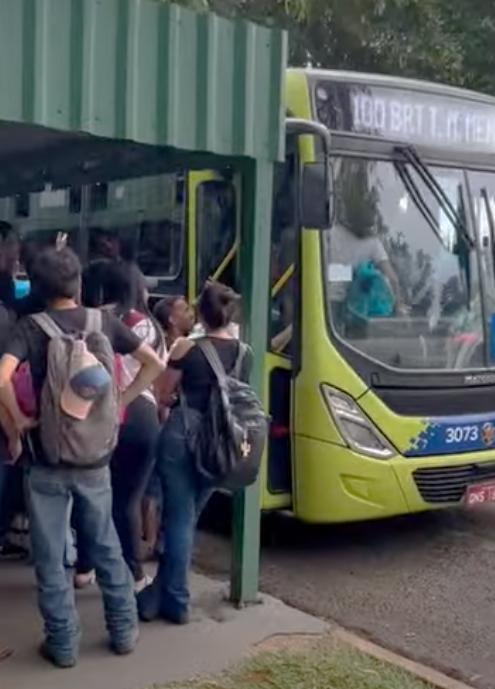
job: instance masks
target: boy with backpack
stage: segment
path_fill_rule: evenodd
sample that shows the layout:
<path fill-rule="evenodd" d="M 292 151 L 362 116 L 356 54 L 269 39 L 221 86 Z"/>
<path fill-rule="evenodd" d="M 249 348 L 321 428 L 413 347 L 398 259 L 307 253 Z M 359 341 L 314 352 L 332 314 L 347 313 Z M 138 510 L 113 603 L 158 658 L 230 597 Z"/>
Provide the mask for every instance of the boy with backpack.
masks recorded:
<path fill-rule="evenodd" d="M 81 265 L 76 255 L 69 249 L 47 248 L 39 254 L 33 267 L 37 288 L 47 306 L 46 312 L 20 320 L 0 362 L 0 400 L 8 409 L 20 433 L 30 432 L 33 452 L 32 466 L 28 469 L 27 482 L 33 556 L 38 587 L 38 601 L 45 625 L 45 640 L 40 650 L 43 657 L 59 667 L 72 667 L 77 661 L 80 633 L 73 589 L 64 567 L 67 525 L 71 504 L 77 513 L 85 541 L 91 549 L 97 577 L 102 593 L 111 649 L 118 655 L 132 653 L 138 638 L 136 607 L 131 574 L 124 561 L 112 518 L 112 496 L 108 465 L 117 441 L 119 406 L 126 406 L 151 385 L 163 367 L 157 355 L 116 318 L 107 313 L 82 307 L 78 303 L 81 284 Z M 28 419 L 18 406 L 11 380 L 19 364 L 25 361 L 29 362 L 37 406 L 40 411 L 39 420 Z M 141 366 L 138 375 L 120 397 L 113 375 L 114 353 L 133 356 Z"/>

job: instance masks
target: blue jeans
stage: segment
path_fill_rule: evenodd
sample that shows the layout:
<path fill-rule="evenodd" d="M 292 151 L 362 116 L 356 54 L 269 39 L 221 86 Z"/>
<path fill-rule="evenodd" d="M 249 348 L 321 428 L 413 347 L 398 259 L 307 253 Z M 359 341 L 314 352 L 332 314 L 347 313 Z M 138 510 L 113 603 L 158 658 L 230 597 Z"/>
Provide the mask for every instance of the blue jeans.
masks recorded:
<path fill-rule="evenodd" d="M 138 596 L 138 604 L 143 618 L 151 619 L 160 615 L 175 619 L 187 614 L 190 598 L 188 583 L 188 576 L 192 558 L 195 528 L 199 517 L 211 494 L 211 489 L 203 485 L 195 469 L 192 458 L 187 448 L 185 430 L 181 409 L 174 409 L 168 421 L 163 427 L 158 441 L 156 471 L 161 481 L 163 501 L 162 514 L 162 523 L 165 551 L 160 560 L 157 576 L 154 582 Z M 201 419 L 199 414 L 193 414 L 191 421 L 191 432 Z"/>
<path fill-rule="evenodd" d="M 112 499 L 109 468 L 91 470 L 55 469 L 36 466 L 29 469 L 27 480 L 29 501 L 32 548 L 38 588 L 38 602 L 45 625 L 46 641 L 53 655 L 61 660 L 77 657 L 79 644 L 80 631 L 71 578 L 64 565 L 70 508 L 77 512 L 79 524 L 86 543 L 90 547 L 99 585 L 102 590 L 107 629 L 114 646 L 125 645 L 133 640 L 137 624 L 137 614 L 131 574 L 124 561 L 118 537 L 112 519 Z"/>

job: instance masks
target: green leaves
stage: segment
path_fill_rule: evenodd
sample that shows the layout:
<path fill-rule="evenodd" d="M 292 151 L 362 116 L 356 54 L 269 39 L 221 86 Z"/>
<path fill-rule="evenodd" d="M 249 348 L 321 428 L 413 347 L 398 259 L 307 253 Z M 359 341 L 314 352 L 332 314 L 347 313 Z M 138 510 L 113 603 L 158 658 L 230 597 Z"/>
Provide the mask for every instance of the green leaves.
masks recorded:
<path fill-rule="evenodd" d="M 327 68 L 383 72 L 397 75 L 430 79 L 472 88 L 495 94 L 495 3 L 491 0 L 373 0 L 243 0 L 177 0 L 182 4 L 199 11 L 211 10 L 229 17 L 240 16 L 271 25 L 281 26 L 290 30 L 290 59 L 293 66 L 310 64 Z"/>
<path fill-rule="evenodd" d="M 495 4 L 490 0 L 378 0 L 372 3 L 366 0 L 308 0 L 305 20 L 293 35 L 291 56 L 294 62 L 301 63 L 308 59 L 315 64 L 330 68 L 385 72 L 396 75 L 430 79 L 472 88 L 495 94 L 495 53 L 492 49 L 495 39 Z"/>

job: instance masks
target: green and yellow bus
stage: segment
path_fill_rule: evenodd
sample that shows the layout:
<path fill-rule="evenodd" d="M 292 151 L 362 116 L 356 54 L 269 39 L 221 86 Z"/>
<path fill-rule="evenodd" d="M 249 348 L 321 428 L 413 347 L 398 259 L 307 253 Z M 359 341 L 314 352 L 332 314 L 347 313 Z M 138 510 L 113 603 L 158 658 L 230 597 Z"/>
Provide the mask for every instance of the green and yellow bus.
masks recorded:
<path fill-rule="evenodd" d="M 475 505 L 495 500 L 495 99 L 468 91 L 424 82 L 364 74 L 300 69 L 287 73 L 287 155 L 274 172 L 272 244 L 269 334 L 266 349 L 266 405 L 271 417 L 271 431 L 262 476 L 261 507 L 265 510 L 285 509 L 308 522 L 343 522 L 378 518 L 461 504 Z M 193 299 L 208 276 L 236 285 L 241 189 L 238 177 L 229 168 L 222 171 L 184 171 L 68 189 L 50 189 L 0 200 L 0 218 L 13 221 L 24 235 L 39 241 L 52 241 L 55 231 L 68 230 L 71 242 L 85 259 L 105 253 L 116 239 L 137 257 L 154 294 L 179 293 Z M 321 170 L 325 149 L 317 132 L 329 131 L 331 180 L 326 189 L 308 184 L 311 171 Z M 315 217 L 329 194 L 333 211 L 329 228 L 311 229 L 312 203 Z M 317 136 L 301 136 L 301 121 L 312 122 Z"/>

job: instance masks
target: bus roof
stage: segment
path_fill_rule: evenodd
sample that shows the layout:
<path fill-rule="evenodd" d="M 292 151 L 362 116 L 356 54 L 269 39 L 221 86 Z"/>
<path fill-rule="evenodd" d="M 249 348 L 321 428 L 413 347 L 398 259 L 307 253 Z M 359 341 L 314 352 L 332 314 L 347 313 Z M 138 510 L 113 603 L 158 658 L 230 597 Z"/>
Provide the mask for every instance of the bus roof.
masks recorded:
<path fill-rule="evenodd" d="M 452 97 L 479 101 L 495 107 L 495 97 L 472 90 L 424 80 L 373 73 L 368 73 L 346 70 L 339 70 L 304 68 L 289 68 L 289 72 L 306 74 L 311 80 L 325 79 L 347 83 L 364 84 L 423 92 Z"/>

